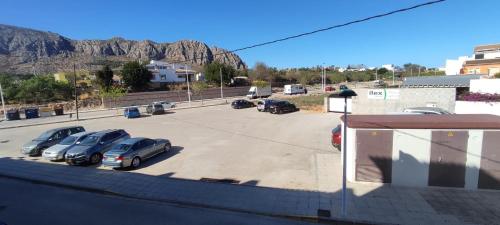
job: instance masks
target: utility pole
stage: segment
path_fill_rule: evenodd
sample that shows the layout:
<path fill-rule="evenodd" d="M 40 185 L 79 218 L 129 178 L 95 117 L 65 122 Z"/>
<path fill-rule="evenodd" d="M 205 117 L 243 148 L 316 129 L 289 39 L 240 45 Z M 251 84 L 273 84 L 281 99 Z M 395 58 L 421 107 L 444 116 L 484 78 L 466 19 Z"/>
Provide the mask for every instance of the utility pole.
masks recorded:
<path fill-rule="evenodd" d="M 79 116 L 78 101 L 77 86 L 75 85 L 77 85 L 76 66 L 74 63 L 73 67 L 74 83 L 74 88 L 75 102 L 76 114 L 76 118 L 77 122 L 79 120 Z"/>
<path fill-rule="evenodd" d="M 220 87 L 221 99 L 224 99 L 223 92 L 223 82 L 222 71 L 222 67 L 219 68 L 220 78 Z"/>
<path fill-rule="evenodd" d="M 392 73 L 393 71 L 392 81 L 392 85 L 395 85 L 395 68 L 393 68 Z"/>
<path fill-rule="evenodd" d="M 2 105 L 3 110 L 4 120 L 7 120 L 7 113 L 5 109 L 5 106 L 3 94 L 3 90 L 0 82 L 0 94 Z"/>
<path fill-rule="evenodd" d="M 185 64 L 185 72 L 187 85 L 188 91 L 188 100 L 190 107 L 191 105 L 191 94 L 190 90 L 189 77 L 188 73 L 187 64 Z"/>
<path fill-rule="evenodd" d="M 418 70 L 418 75 L 420 78 L 420 74 L 421 68 L 419 65 Z"/>
<path fill-rule="evenodd" d="M 378 70 L 379 69 L 375 68 L 375 73 L 376 71 L 375 77 L 376 75 L 375 79 L 376 78 L 375 80 L 378 80 Z"/>

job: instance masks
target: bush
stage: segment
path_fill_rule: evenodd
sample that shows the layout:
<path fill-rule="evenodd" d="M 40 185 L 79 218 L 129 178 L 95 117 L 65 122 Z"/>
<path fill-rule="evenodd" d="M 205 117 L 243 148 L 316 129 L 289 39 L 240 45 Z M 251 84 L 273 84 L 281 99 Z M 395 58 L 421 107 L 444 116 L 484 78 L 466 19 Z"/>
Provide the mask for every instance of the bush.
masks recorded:
<path fill-rule="evenodd" d="M 458 100 L 465 101 L 470 101 L 489 102 L 500 102 L 500 94 L 499 94 L 478 93 L 468 92 L 461 95 L 459 95 Z"/>

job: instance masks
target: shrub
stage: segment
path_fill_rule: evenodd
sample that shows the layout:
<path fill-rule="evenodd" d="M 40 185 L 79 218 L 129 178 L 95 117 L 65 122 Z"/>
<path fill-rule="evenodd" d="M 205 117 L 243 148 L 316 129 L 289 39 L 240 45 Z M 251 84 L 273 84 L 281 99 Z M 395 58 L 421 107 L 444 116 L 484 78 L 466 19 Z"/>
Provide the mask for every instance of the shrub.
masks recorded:
<path fill-rule="evenodd" d="M 458 100 L 465 101 L 470 101 L 489 102 L 500 102 L 500 94 L 499 94 L 478 93 L 468 92 L 463 94 L 458 97 Z"/>

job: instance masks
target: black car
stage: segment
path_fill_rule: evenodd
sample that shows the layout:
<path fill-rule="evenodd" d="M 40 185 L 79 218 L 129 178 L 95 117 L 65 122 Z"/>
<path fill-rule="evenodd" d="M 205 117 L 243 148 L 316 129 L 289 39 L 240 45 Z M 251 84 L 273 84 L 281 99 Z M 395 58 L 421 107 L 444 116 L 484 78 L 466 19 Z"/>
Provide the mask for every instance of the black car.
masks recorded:
<path fill-rule="evenodd" d="M 293 104 L 287 101 L 280 101 L 273 104 L 271 105 L 269 109 L 269 113 L 270 112 L 273 114 L 280 114 L 286 112 L 293 112 L 298 111 L 298 108 Z"/>
<path fill-rule="evenodd" d="M 31 156 L 38 156 L 42 154 L 43 150 L 57 144 L 65 138 L 73 134 L 86 131 L 82 126 L 71 126 L 69 127 L 64 127 L 52 129 L 44 132 L 38 137 L 23 145 L 21 152 L 24 154 Z"/>
<path fill-rule="evenodd" d="M 255 106 L 253 102 L 247 101 L 248 100 L 238 99 L 240 100 L 236 100 L 231 103 L 231 107 L 235 109 L 239 109 L 246 108 L 254 107 Z"/>
<path fill-rule="evenodd" d="M 162 104 L 151 104 L 149 105 L 148 105 L 146 109 L 147 113 L 154 115 L 160 114 L 164 114 L 165 113 L 164 106 L 163 108 Z"/>

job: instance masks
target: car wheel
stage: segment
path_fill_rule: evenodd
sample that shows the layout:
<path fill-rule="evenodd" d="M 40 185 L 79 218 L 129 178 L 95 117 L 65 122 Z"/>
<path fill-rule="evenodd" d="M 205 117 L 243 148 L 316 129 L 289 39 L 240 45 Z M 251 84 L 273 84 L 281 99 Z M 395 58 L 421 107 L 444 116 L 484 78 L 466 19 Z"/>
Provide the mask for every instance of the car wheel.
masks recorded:
<path fill-rule="evenodd" d="M 90 164 L 96 164 L 100 162 L 102 157 L 101 158 L 101 154 L 99 153 L 93 153 L 95 154 L 91 155 L 90 160 Z"/>
<path fill-rule="evenodd" d="M 171 146 L 172 147 L 170 143 L 167 143 L 164 148 L 164 152 L 167 152 L 171 150 Z"/>
<path fill-rule="evenodd" d="M 141 159 L 138 157 L 134 157 L 131 163 L 131 167 L 133 168 L 137 168 L 139 167 L 141 163 Z"/>

